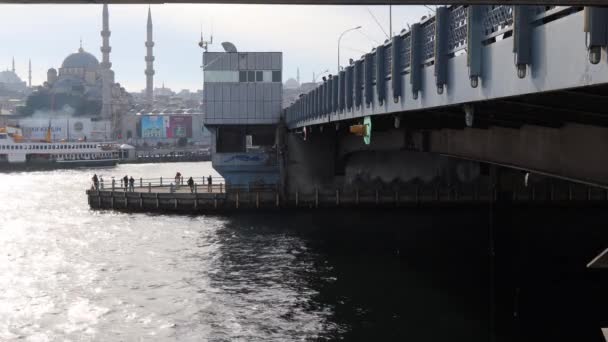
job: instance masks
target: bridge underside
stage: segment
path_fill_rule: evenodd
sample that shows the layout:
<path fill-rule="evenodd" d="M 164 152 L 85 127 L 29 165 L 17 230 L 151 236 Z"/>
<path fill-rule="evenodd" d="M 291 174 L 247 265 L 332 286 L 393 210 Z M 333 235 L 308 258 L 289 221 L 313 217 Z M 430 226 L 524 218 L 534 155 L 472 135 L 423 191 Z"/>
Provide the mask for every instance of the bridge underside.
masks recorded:
<path fill-rule="evenodd" d="M 373 128 L 370 145 L 366 145 L 362 138 L 349 132 L 349 127 L 360 122 L 359 118 L 309 128 L 305 143 L 320 151 L 316 157 L 329 153 L 336 161 L 336 165 L 343 165 L 351 156 L 364 152 L 411 151 L 426 152 L 504 166 L 608 188 L 608 127 L 608 85 L 570 90 L 564 90 L 476 103 L 473 108 L 474 113 L 471 127 L 467 126 L 463 105 L 448 106 L 429 110 L 401 112 L 373 117 Z M 340 166 L 334 167 L 330 172 L 341 173 Z"/>

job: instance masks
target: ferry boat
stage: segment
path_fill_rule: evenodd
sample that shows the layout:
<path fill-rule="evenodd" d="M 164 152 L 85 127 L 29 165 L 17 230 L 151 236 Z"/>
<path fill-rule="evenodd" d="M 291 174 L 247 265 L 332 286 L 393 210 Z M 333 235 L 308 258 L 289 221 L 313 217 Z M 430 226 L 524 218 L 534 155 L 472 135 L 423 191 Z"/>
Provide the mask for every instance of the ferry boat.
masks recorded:
<path fill-rule="evenodd" d="M 24 139 L 20 128 L 14 127 L 0 127 L 0 168 L 5 169 L 56 168 L 92 167 L 97 166 L 113 166 L 118 163 L 120 155 L 119 146 L 113 143 L 107 143 L 80 141 L 51 141 L 50 127 L 46 135 L 46 139 L 37 141 Z"/>

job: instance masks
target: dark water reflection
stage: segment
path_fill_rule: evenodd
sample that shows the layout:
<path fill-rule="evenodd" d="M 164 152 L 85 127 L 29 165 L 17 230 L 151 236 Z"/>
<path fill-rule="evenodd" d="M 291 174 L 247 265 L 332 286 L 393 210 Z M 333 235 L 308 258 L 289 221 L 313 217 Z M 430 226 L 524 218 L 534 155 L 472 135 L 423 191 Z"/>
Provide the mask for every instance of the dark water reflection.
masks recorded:
<path fill-rule="evenodd" d="M 490 328 L 497 330 L 497 341 L 602 341 L 599 327 L 608 327 L 607 272 L 586 270 L 585 263 L 608 244 L 607 211 L 602 208 L 553 209 L 521 208 L 498 212 L 494 231 L 496 239 L 495 287 L 492 293 L 488 252 L 489 207 L 466 210 L 358 211 L 237 215 L 233 217 L 129 214 L 89 211 L 84 194 L 92 170 L 65 171 L 0 174 L 0 208 L 3 214 L 0 230 L 0 340 L 63 341 L 326 341 L 332 340 L 391 341 L 490 341 Z M 183 175 L 212 173 L 207 163 L 148 165 L 123 165 L 116 169 L 102 170 L 106 179 L 111 175 L 171 176 L 177 168 Z"/>

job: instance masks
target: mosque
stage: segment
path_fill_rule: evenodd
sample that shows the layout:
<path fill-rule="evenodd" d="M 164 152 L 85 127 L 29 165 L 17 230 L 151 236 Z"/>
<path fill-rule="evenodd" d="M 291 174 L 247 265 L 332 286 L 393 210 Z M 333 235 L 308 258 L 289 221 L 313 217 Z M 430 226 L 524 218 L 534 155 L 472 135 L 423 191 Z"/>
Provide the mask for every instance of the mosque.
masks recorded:
<path fill-rule="evenodd" d="M 133 104 L 132 96 L 119 84 L 115 82 L 110 57 L 111 48 L 109 44 L 110 35 L 108 6 L 104 3 L 102 17 L 102 44 L 101 48 L 102 56 L 101 63 L 92 53 L 85 51 L 81 44 L 78 50 L 65 58 L 59 69 L 51 68 L 47 71 L 47 81 L 29 96 L 22 114 L 29 115 L 37 112 L 44 112 L 52 116 L 70 115 L 88 117 L 104 120 L 110 120 L 115 134 L 115 138 L 120 138 L 121 116 L 130 110 Z"/>
<path fill-rule="evenodd" d="M 15 62 L 13 57 L 12 65 L 12 69 L 7 69 L 3 71 L 0 71 L 0 93 L 22 93 L 27 92 L 28 86 L 17 74 L 15 68 Z M 31 74 L 31 62 L 30 64 L 30 76 Z"/>

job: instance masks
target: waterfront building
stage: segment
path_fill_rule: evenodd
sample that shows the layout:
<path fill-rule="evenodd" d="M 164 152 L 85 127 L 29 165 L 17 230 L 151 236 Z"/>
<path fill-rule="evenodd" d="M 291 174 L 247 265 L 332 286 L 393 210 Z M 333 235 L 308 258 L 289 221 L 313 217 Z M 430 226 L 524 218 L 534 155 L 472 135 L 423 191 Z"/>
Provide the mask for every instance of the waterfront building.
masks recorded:
<path fill-rule="evenodd" d="M 203 97 L 204 124 L 212 133 L 212 165 L 230 184 L 278 184 L 279 176 L 275 143 L 276 127 L 280 120 L 282 104 L 282 52 L 238 52 L 231 43 L 222 43 L 225 52 L 203 52 L 204 85 Z"/>

